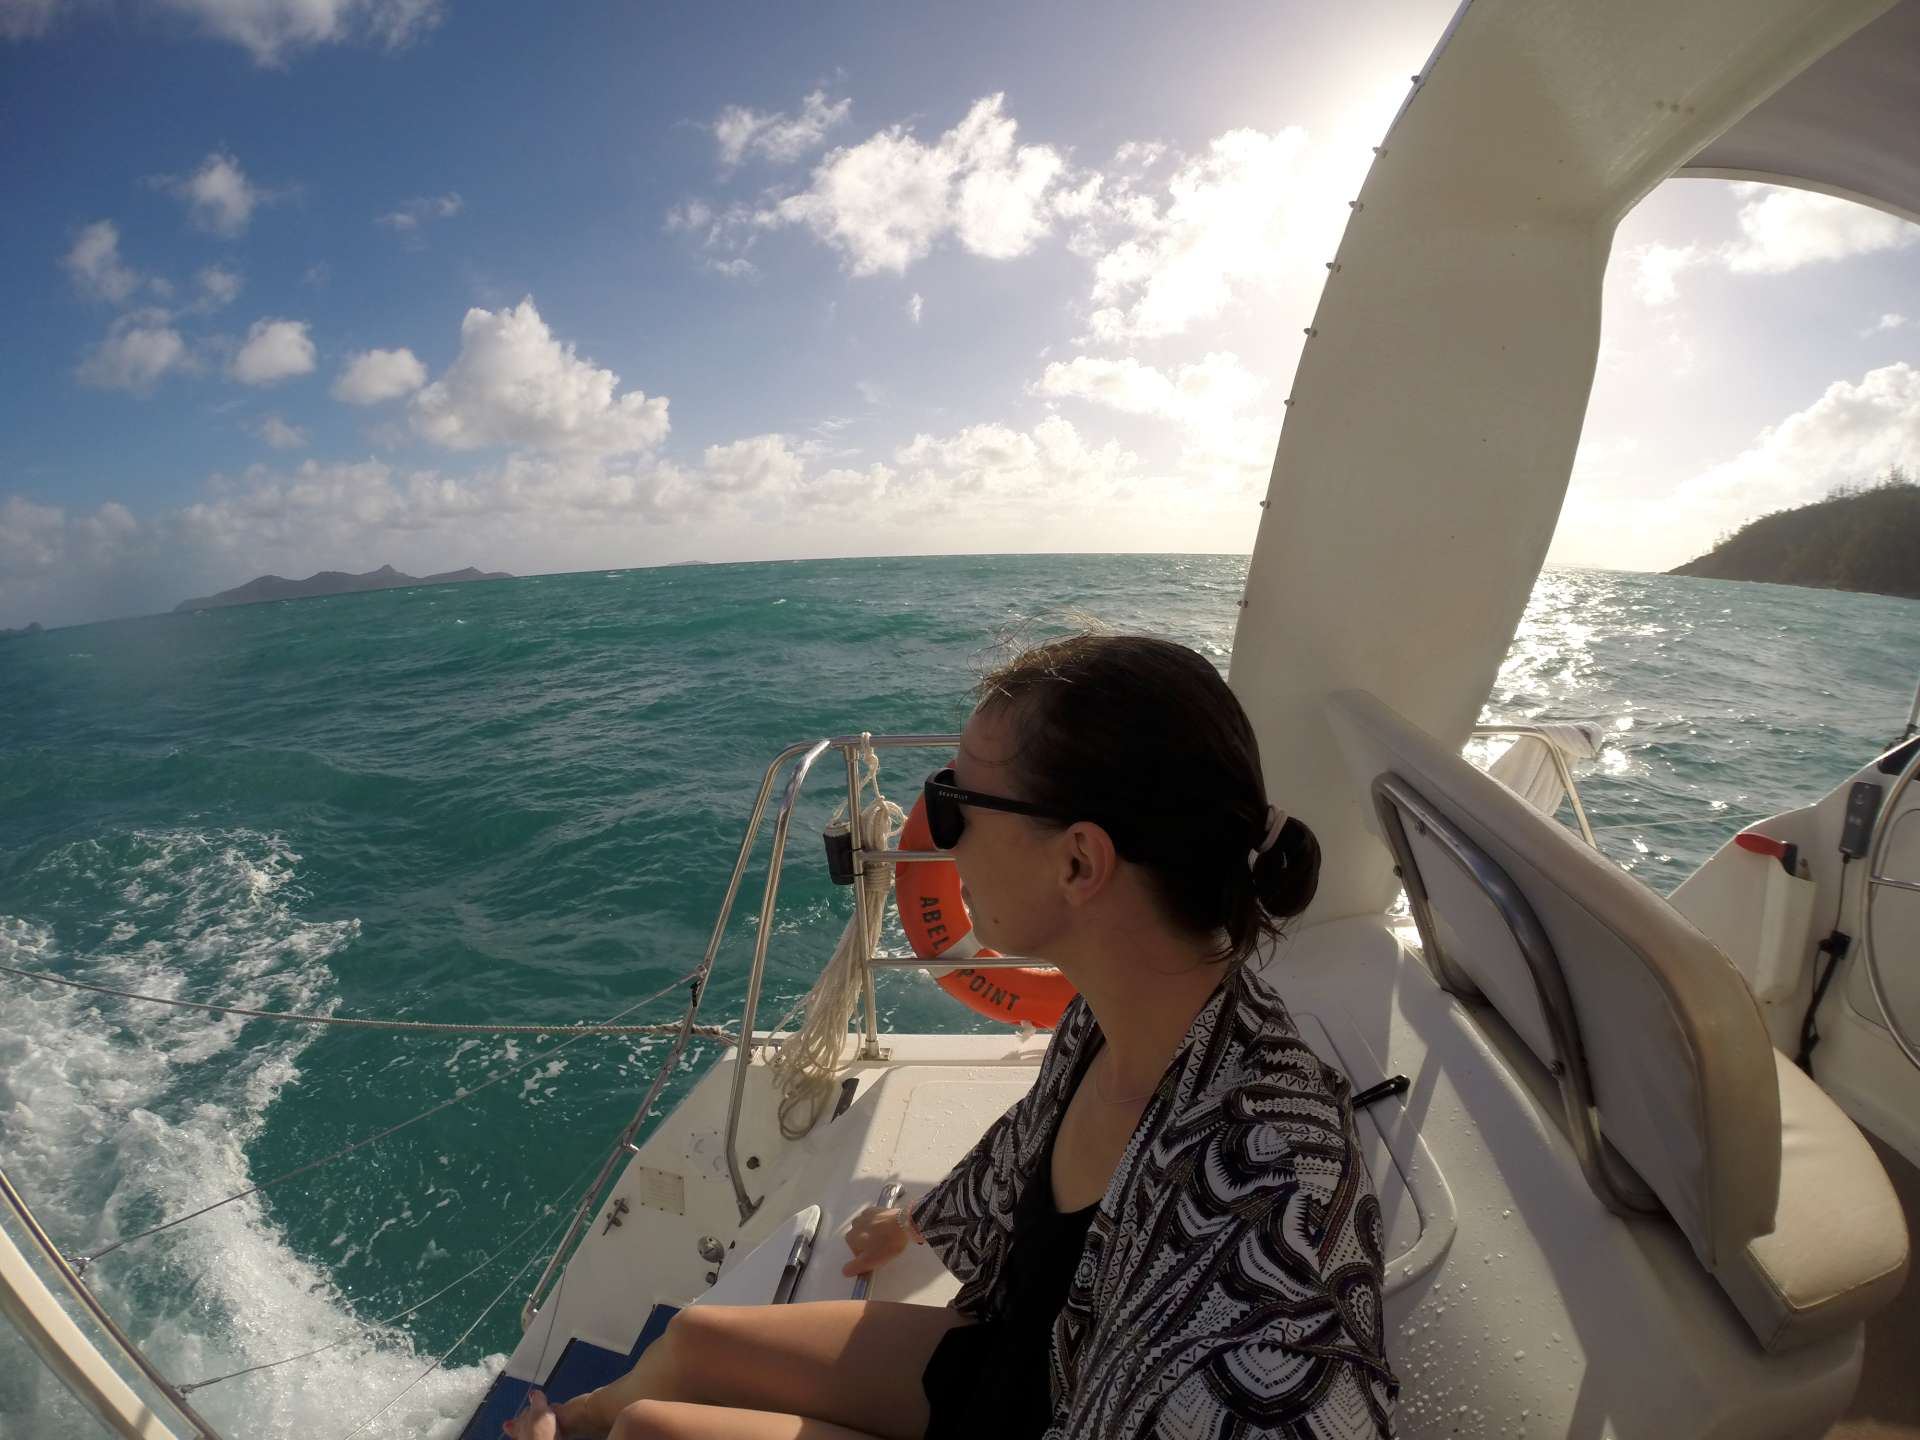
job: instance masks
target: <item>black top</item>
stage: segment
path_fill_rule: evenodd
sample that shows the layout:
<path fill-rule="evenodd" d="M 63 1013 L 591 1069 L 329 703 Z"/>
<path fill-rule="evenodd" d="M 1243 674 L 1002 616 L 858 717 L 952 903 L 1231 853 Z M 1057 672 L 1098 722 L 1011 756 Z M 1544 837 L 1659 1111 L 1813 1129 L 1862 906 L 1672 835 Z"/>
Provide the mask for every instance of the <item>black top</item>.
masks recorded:
<path fill-rule="evenodd" d="M 1052 1421 L 1050 1350 L 1053 1324 L 1063 1306 L 1098 1203 L 1064 1215 L 1055 1208 L 1050 1169 L 1057 1126 L 1035 1175 L 1027 1182 L 1014 1218 L 1005 1309 L 994 1321 L 956 1326 L 941 1339 L 922 1378 L 932 1414 L 924 1440 L 991 1434 L 998 1440 L 1021 1440 L 1042 1435 Z"/>

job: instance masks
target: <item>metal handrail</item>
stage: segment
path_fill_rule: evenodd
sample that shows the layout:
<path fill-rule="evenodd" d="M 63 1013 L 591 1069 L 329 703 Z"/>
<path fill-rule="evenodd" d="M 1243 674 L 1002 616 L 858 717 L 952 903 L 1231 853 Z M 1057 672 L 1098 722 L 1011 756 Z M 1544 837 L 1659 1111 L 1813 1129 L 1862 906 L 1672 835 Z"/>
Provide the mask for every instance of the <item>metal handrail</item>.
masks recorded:
<path fill-rule="evenodd" d="M 738 1158 L 738 1130 L 745 1083 L 753 1052 L 763 1041 L 753 1028 L 764 977 L 767 948 L 792 814 L 801 788 L 816 761 L 828 749 L 839 748 L 846 757 L 856 886 L 868 863 L 953 862 L 947 851 L 866 850 L 858 822 L 862 786 L 857 761 L 863 749 L 952 748 L 960 742 L 958 733 L 879 735 L 864 733 L 790 744 L 773 759 L 763 775 L 706 950 L 692 984 L 693 996 L 673 1047 L 642 1104 L 620 1134 L 595 1180 L 582 1196 L 566 1232 L 527 1297 L 521 1313 L 522 1329 L 529 1327 L 548 1288 L 591 1216 L 616 1164 L 639 1151 L 637 1136 L 685 1045 L 724 936 L 776 782 L 783 767 L 799 760 L 781 798 L 739 1037 L 725 1148 L 729 1176 L 743 1223 L 761 1204 L 747 1195 Z M 873 954 L 873 937 L 867 934 L 864 914 L 855 902 L 868 968 L 863 980 L 864 1058 L 885 1058 L 878 1044 L 878 1013 L 871 968 L 917 968 L 928 963 L 917 955 Z M 979 958 L 969 961 L 971 968 L 1043 967 L 1047 963 L 1020 957 Z"/>
<path fill-rule="evenodd" d="M 1612 1211 L 1625 1215 L 1660 1211 L 1661 1203 L 1638 1176 L 1618 1171 L 1599 1128 L 1590 1072 L 1577 1019 L 1557 951 L 1523 891 L 1497 862 L 1401 777 L 1389 771 L 1376 777 L 1371 788 L 1377 813 L 1401 877 L 1424 950 L 1443 989 L 1466 998 L 1480 996 L 1479 988 L 1453 966 L 1441 943 L 1424 880 L 1406 832 L 1403 816 L 1410 816 L 1464 872 L 1504 922 L 1529 971 L 1555 1052 L 1548 1066 L 1559 1086 L 1568 1134 L 1580 1167 L 1597 1197 Z"/>
<path fill-rule="evenodd" d="M 1888 876 L 1882 869 L 1893 831 L 1901 820 L 1913 820 L 1920 812 L 1898 813 L 1898 805 L 1920 769 L 1920 749 L 1916 751 L 1903 768 L 1881 806 L 1872 841 L 1868 848 L 1867 877 L 1861 900 L 1862 958 L 1872 993 L 1892 1039 L 1910 1062 L 1920 1067 L 1920 1036 L 1908 1035 L 1887 1000 L 1881 980 L 1873 924 L 1875 891 L 1881 888 L 1920 893 L 1920 883 Z"/>
<path fill-rule="evenodd" d="M 807 741 L 788 746 L 770 763 L 760 785 L 708 945 L 692 985 L 692 993 L 679 1035 L 642 1103 L 615 1142 L 596 1177 L 583 1194 L 566 1231 L 523 1303 L 520 1317 L 523 1330 L 529 1328 L 548 1287 L 594 1211 L 601 1192 L 619 1162 L 629 1153 L 637 1153 L 636 1137 L 680 1055 L 688 1037 L 731 914 L 779 768 L 809 748 Z M 742 1044 L 747 1042 L 748 1032 L 742 1032 Z"/>
<path fill-rule="evenodd" d="M 951 854 L 941 851 L 867 850 L 859 821 L 862 784 L 856 761 L 867 745 L 877 749 L 950 748 L 959 745 L 959 734 L 876 735 L 866 733 L 820 740 L 806 748 L 785 787 L 776 821 L 753 959 L 739 1030 L 742 1040 L 736 1055 L 724 1147 L 729 1176 L 742 1224 L 756 1212 L 761 1202 L 748 1195 L 738 1155 L 738 1135 L 745 1088 L 751 1064 L 753 1024 L 757 1011 L 792 811 L 813 764 L 828 748 L 841 748 L 847 757 L 848 804 L 856 891 L 855 910 L 865 961 L 861 998 L 865 1011 L 862 1059 L 885 1058 L 878 1042 L 877 1003 L 872 979 L 873 937 L 868 934 L 859 890 L 867 865 L 926 861 L 953 862 Z M 741 855 L 748 853 L 773 776 L 771 768 Z M 775 767 L 802 747 L 789 747 Z M 885 957 L 890 966 L 900 957 Z"/>
<path fill-rule="evenodd" d="M 1538 739 L 1546 749 L 1571 803 L 1580 833 L 1590 847 L 1597 849 L 1597 842 L 1585 811 L 1576 781 L 1562 751 L 1544 727 L 1531 724 L 1504 724 L 1489 726 L 1475 726 L 1470 733 L 1470 738 L 1482 739 L 1503 736 L 1526 736 Z"/>

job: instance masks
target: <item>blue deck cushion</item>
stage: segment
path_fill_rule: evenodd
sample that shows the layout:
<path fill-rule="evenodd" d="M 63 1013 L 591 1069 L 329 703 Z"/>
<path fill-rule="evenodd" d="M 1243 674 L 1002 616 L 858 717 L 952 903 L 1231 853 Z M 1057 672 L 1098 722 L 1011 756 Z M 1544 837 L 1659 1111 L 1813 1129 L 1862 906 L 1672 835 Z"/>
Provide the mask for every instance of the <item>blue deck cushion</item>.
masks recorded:
<path fill-rule="evenodd" d="M 570 1339 L 543 1384 L 550 1401 L 556 1404 L 594 1389 L 625 1373 L 665 1328 L 678 1307 L 655 1305 L 630 1352 L 624 1355 L 576 1338 Z M 501 1440 L 503 1424 L 520 1412 L 531 1383 L 502 1374 L 496 1378 L 460 1435 L 460 1440 Z"/>

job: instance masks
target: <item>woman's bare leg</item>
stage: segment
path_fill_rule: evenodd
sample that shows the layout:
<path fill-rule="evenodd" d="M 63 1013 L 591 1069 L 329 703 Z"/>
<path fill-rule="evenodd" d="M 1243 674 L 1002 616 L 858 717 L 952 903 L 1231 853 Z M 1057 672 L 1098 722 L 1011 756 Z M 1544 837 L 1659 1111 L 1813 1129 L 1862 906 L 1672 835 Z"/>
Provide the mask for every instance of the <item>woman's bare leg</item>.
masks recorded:
<path fill-rule="evenodd" d="M 608 1440 L 884 1440 L 860 1431 L 811 1418 L 741 1408 L 660 1401 L 639 1401 L 622 1413 Z"/>
<path fill-rule="evenodd" d="M 969 1322 L 950 1308 L 900 1302 L 847 1300 L 759 1306 L 695 1306 L 678 1312 L 625 1377 L 557 1408 L 562 1436 L 608 1437 L 621 1413 L 641 1400 L 736 1408 L 812 1419 L 888 1440 L 920 1440 L 930 1415 L 920 1378 L 933 1351 L 948 1329 Z"/>

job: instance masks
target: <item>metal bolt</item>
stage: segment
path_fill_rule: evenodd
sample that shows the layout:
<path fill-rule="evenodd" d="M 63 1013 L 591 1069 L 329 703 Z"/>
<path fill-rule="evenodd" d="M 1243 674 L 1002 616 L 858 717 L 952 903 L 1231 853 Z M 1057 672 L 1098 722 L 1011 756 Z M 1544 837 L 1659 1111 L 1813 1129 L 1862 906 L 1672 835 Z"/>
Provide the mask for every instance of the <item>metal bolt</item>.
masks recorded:
<path fill-rule="evenodd" d="M 1304 328 L 1304 334 L 1310 338 L 1316 336 L 1318 332 L 1315 327 L 1310 326 Z"/>
<path fill-rule="evenodd" d="M 1341 270 L 1341 266 L 1338 262 L 1328 261 L 1325 267 L 1329 272 L 1337 273 Z"/>
<path fill-rule="evenodd" d="M 698 1239 L 696 1247 L 699 1257 L 711 1265 L 719 1266 L 725 1258 L 725 1251 L 716 1237 L 703 1235 Z"/>
<path fill-rule="evenodd" d="M 1349 202 L 1350 208 L 1357 212 L 1364 210 L 1364 203 L 1356 199 Z"/>
<path fill-rule="evenodd" d="M 746 1168 L 751 1169 L 755 1169 L 759 1168 L 760 1162 L 759 1157 L 755 1156 L 749 1156 L 746 1161 Z"/>

